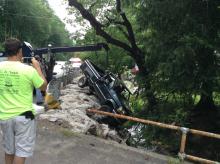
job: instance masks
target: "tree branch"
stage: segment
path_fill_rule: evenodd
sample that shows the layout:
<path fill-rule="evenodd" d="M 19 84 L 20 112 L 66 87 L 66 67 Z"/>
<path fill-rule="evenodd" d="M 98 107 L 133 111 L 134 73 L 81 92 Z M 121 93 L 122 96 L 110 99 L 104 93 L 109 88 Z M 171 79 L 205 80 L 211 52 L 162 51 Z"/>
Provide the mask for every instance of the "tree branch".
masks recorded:
<path fill-rule="evenodd" d="M 106 16 L 106 18 L 109 22 L 105 25 L 106 27 L 110 25 L 111 23 L 115 25 L 116 25 L 116 26 L 119 30 L 120 31 L 121 31 L 124 36 L 125 36 L 128 41 L 129 39 L 128 34 L 126 32 L 121 26 L 124 26 L 124 23 L 119 21 L 117 21 L 114 19 L 110 18 Z"/>
<path fill-rule="evenodd" d="M 91 12 L 93 7 L 97 4 L 97 1 L 96 1 L 92 3 L 89 7 L 88 11 L 90 11 Z"/>
<path fill-rule="evenodd" d="M 121 48 L 130 53 L 127 53 L 134 59 L 138 66 L 141 74 L 144 76 L 147 76 L 148 74 L 148 70 L 145 64 L 144 55 L 142 51 L 137 47 L 133 31 L 132 27 L 125 14 L 121 10 L 121 2 L 120 0 L 116 0 L 117 4 L 116 8 L 117 10 L 117 12 L 119 12 L 125 24 L 125 26 L 128 32 L 128 37 L 129 37 L 128 41 L 130 42 L 130 45 L 115 38 L 114 38 L 103 29 L 104 25 L 103 25 L 98 21 L 96 19 L 88 10 L 86 10 L 82 4 L 77 1 L 79 0 L 68 0 L 70 6 L 74 6 L 81 14 L 84 19 L 88 20 L 90 24 L 95 30 L 97 35 L 101 36 L 102 37 L 109 43 L 116 46 Z"/>
<path fill-rule="evenodd" d="M 106 16 L 104 17 L 111 23 L 113 23 L 119 25 L 123 25 L 124 27 L 124 22 L 118 21 L 117 21 L 114 19 L 110 18 Z"/>
<path fill-rule="evenodd" d="M 116 0 L 116 10 L 119 14 L 121 11 L 121 1 L 120 0 Z"/>
<path fill-rule="evenodd" d="M 127 39 L 129 40 L 129 37 L 125 30 L 120 26 L 117 26 L 117 27 L 122 33 L 126 38 Z"/>
<path fill-rule="evenodd" d="M 123 11 L 122 12 L 121 5 L 121 0 L 116 0 L 116 10 L 121 16 L 124 22 L 124 24 L 127 29 L 129 37 L 129 41 L 130 41 L 132 47 L 136 49 L 138 49 L 138 46 L 137 46 L 134 34 L 133 29 L 131 24 L 127 18 L 127 17 Z"/>
<path fill-rule="evenodd" d="M 83 18 L 89 21 L 91 25 L 95 30 L 97 35 L 101 36 L 102 37 L 109 43 L 116 46 L 121 48 L 128 52 L 130 56 L 134 59 L 137 64 L 139 68 L 139 74 L 143 77 L 145 77 L 149 75 L 149 71 L 146 66 L 144 53 L 138 47 L 135 39 L 133 30 L 131 24 L 127 18 L 124 12 L 122 12 L 121 7 L 121 0 L 116 0 L 116 9 L 117 11 L 120 15 L 127 30 L 128 35 L 130 44 L 128 44 L 117 39 L 112 37 L 113 36 L 109 34 L 103 29 L 104 25 L 103 25 L 98 21 L 96 19 L 93 14 L 86 10 L 82 4 L 77 0 L 68 0 L 70 6 L 74 6 L 81 14 Z M 147 91 L 146 95 L 148 100 L 149 106 L 153 106 L 156 105 L 156 99 L 153 92 L 150 90 L 152 89 L 150 81 L 146 81 L 145 80 L 144 85 Z"/>
<path fill-rule="evenodd" d="M 119 40 L 114 38 L 102 29 L 103 25 L 99 22 L 96 19 L 90 12 L 83 7 L 83 5 L 76 0 L 69 0 L 69 4 L 70 6 L 74 6 L 77 10 L 78 9 L 84 19 L 88 20 L 91 25 L 95 30 L 97 35 L 99 35 L 103 37 L 107 42 L 122 48 L 129 52 L 130 52 L 131 57 L 133 55 L 132 52 L 133 52 L 131 47 L 127 44 Z"/>

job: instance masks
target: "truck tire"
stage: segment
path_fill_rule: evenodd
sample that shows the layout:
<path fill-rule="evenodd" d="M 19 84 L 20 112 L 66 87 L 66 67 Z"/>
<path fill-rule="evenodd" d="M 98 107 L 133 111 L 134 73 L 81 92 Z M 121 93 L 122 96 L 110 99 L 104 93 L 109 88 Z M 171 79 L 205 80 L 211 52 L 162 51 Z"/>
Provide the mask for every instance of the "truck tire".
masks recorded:
<path fill-rule="evenodd" d="M 103 105 L 98 109 L 105 112 L 112 112 L 112 108 L 111 110 L 112 107 L 108 105 Z"/>
<path fill-rule="evenodd" d="M 84 76 L 82 77 L 78 80 L 78 85 L 80 88 L 84 88 L 87 84 L 87 78 Z"/>
<path fill-rule="evenodd" d="M 111 127 L 117 128 L 118 127 L 122 124 L 121 120 L 120 119 L 109 116 L 102 116 L 102 118 L 98 121 L 101 123 L 107 124 Z M 113 112 L 113 108 L 110 104 L 108 105 L 103 105 L 98 109 L 105 112 L 115 113 Z"/>

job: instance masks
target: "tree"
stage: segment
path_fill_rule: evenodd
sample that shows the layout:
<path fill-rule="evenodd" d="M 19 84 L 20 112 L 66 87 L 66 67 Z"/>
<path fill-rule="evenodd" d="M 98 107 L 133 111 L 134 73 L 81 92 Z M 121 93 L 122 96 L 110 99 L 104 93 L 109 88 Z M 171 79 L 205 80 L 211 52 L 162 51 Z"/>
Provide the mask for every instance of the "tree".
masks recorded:
<path fill-rule="evenodd" d="M 218 63 L 217 57 L 214 52 L 219 49 L 220 37 L 219 38 L 220 26 L 219 18 L 220 16 L 220 8 L 219 10 L 220 1 L 216 0 L 209 0 L 205 1 L 201 0 L 197 1 L 187 0 L 184 1 L 180 0 L 166 0 L 162 1 L 158 0 L 147 0 L 140 2 L 138 2 L 143 4 L 138 5 L 138 13 L 137 15 L 138 23 L 142 31 L 145 29 L 152 32 L 152 37 L 142 38 L 150 46 L 145 50 L 149 52 L 150 56 L 157 55 L 158 59 L 157 66 L 153 68 L 158 76 L 163 79 L 159 84 L 167 83 L 168 85 L 167 90 L 183 93 L 191 93 L 190 96 L 193 94 L 198 94 L 202 97 L 197 105 L 197 109 L 214 109 L 215 107 L 213 100 L 213 91 L 219 91 L 218 86 L 219 85 L 216 80 L 219 75 Z M 133 1 L 131 5 L 137 6 L 137 2 Z"/>
<path fill-rule="evenodd" d="M 219 92 L 219 60 L 215 52 L 219 52 L 220 34 L 220 24 L 219 20 L 220 16 L 219 8 L 220 4 L 220 0 L 141 0 L 98 0 L 94 1 L 90 0 L 68 0 L 70 5 L 75 7 L 78 11 L 77 16 L 82 15 L 83 18 L 89 21 L 95 32 L 109 43 L 118 47 L 124 50 L 137 62 L 139 67 L 142 65 L 144 70 L 141 75 L 145 78 L 145 91 L 151 91 L 148 97 L 148 102 L 154 102 L 149 100 L 152 97 L 156 96 L 158 101 L 157 110 L 147 112 L 147 118 L 164 122 L 170 122 L 184 126 L 193 126 L 193 127 L 218 133 L 219 129 L 218 116 L 214 110 L 209 110 L 216 108 L 213 99 L 213 92 Z M 146 141 L 150 141 L 149 144 L 157 137 L 162 143 L 169 144 L 174 144 L 174 140 L 170 143 L 170 136 L 175 139 L 177 134 L 171 135 L 167 132 L 146 126 L 142 130 L 142 135 Z M 191 119 L 195 122 L 188 119 L 193 110 L 194 103 L 191 96 L 200 95 L 200 99 L 196 107 L 200 112 L 204 109 L 205 116 L 200 113 Z M 142 98 L 142 103 L 146 100 Z M 207 147 L 208 144 L 202 144 Z"/>
<path fill-rule="evenodd" d="M 125 50 L 136 62 L 140 69 L 142 77 L 146 77 L 144 82 L 146 91 L 156 90 L 158 94 L 158 87 L 160 87 L 162 92 L 169 92 L 182 94 L 190 99 L 193 95 L 200 95 L 201 99 L 197 105 L 198 108 L 207 108 L 211 109 L 215 108 L 213 100 L 213 92 L 218 84 L 216 81 L 218 74 L 217 58 L 214 53 L 215 50 L 219 50 L 219 10 L 219 0 L 205 1 L 201 0 L 197 1 L 185 0 L 187 1 L 177 0 L 167 0 L 163 1 L 157 0 L 135 1 L 137 0 L 129 1 L 118 0 L 102 1 L 103 0 L 95 1 L 69 0 L 69 5 L 75 7 L 83 18 L 89 21 L 90 25 L 94 28 L 95 32 L 109 43 Z M 151 91 L 148 98 L 152 97 L 156 100 Z M 127 16 L 132 19 L 133 27 Z M 115 35 L 110 31 L 115 31 Z M 122 9 L 122 3 L 124 8 Z"/>
<path fill-rule="evenodd" d="M 145 63 L 145 55 L 143 51 L 138 47 L 132 26 L 125 13 L 122 9 L 122 4 L 121 0 L 111 1 L 105 2 L 107 1 L 87 1 L 69 0 L 69 4 L 70 6 L 74 6 L 80 13 L 84 19 L 88 20 L 90 24 L 94 29 L 97 35 L 98 35 L 105 39 L 107 43 L 109 43 L 113 45 L 121 48 L 127 52 L 129 56 L 130 56 L 134 59 L 138 66 L 140 71 L 140 75 L 145 78 L 143 83 L 146 90 L 146 94 L 148 101 L 150 107 L 156 105 L 156 100 L 151 90 L 151 86 L 150 82 L 146 78 L 149 74 L 148 69 Z M 103 15 L 99 15 L 100 20 L 96 18 L 95 15 L 100 8 L 95 10 L 94 11 L 94 6 L 98 3 L 100 7 L 101 6 L 102 11 L 104 10 L 110 15 L 108 16 L 107 14 Z M 109 29 L 110 31 L 112 27 L 113 28 L 118 31 L 119 31 L 124 35 L 123 39 L 120 39 L 116 37 L 118 36 L 110 35 L 109 33 Z M 86 5 L 86 9 L 83 5 L 84 2 Z M 113 2 L 115 2 L 115 6 L 114 8 Z"/>
<path fill-rule="evenodd" d="M 71 40 L 69 38 L 69 33 L 65 30 L 65 26 L 63 22 L 56 16 L 54 14 L 52 10 L 49 6 L 47 0 L 31 0 L 33 1 L 26 0 L 17 0 L 15 4 L 14 1 L 8 0 L 4 0 L 0 2 L 0 23 L 1 21 L 0 29 L 0 41 L 2 42 L 8 37 L 12 36 L 30 42 L 34 46 L 47 46 L 48 43 L 52 42 L 55 44 L 63 45 L 72 44 Z"/>

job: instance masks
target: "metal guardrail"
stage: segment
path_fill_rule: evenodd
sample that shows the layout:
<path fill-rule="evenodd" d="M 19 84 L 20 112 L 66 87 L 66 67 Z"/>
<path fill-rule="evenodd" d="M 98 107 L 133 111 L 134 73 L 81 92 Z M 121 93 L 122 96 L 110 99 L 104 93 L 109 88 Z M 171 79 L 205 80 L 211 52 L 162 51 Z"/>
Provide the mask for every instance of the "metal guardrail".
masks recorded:
<path fill-rule="evenodd" d="M 187 134 L 190 133 L 196 135 L 198 135 L 213 138 L 220 139 L 220 134 L 217 134 L 203 131 L 192 129 L 188 129 L 190 128 L 176 126 L 158 122 L 153 121 L 149 120 L 140 119 L 140 118 L 133 117 L 117 114 L 106 112 L 101 111 L 94 109 L 88 109 L 87 111 L 92 113 L 96 113 L 101 115 L 105 115 L 117 118 L 123 119 L 127 119 L 127 120 L 141 123 L 151 125 L 157 126 L 163 128 L 179 131 L 183 132 L 182 133 L 181 139 L 180 148 L 178 155 L 180 160 L 182 160 L 182 161 L 186 159 L 197 162 L 209 164 L 220 164 L 219 162 L 206 159 L 190 155 L 186 154 L 185 152 L 185 148 L 186 144 Z"/>

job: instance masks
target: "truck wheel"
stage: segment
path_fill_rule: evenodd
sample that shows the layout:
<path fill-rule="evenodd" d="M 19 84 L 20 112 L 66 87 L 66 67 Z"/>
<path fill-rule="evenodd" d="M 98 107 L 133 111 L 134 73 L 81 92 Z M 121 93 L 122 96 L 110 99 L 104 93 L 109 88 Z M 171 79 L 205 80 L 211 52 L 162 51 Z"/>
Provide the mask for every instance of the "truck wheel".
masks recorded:
<path fill-rule="evenodd" d="M 102 118 L 100 120 L 101 123 L 107 124 L 111 127 L 117 128 L 120 124 L 121 126 L 121 120 L 110 116 L 102 116 Z M 115 113 L 113 111 L 113 107 L 110 105 L 103 105 L 98 109 L 105 112 Z"/>
<path fill-rule="evenodd" d="M 105 112 L 112 112 L 112 110 L 110 106 L 106 105 L 103 105 L 98 109 Z"/>
<path fill-rule="evenodd" d="M 87 84 L 87 78 L 83 76 L 84 77 L 81 77 L 78 81 L 78 86 L 82 88 L 84 88 Z"/>

